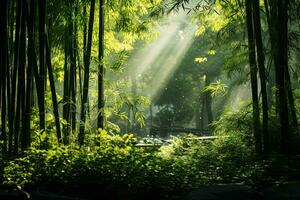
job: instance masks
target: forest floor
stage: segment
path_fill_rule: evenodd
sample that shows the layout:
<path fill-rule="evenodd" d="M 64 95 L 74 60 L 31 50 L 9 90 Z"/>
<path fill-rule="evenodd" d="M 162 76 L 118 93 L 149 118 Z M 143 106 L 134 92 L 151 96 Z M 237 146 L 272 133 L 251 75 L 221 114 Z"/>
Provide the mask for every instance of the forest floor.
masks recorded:
<path fill-rule="evenodd" d="M 300 181 L 298 182 L 291 182 L 284 184 L 280 186 L 268 188 L 260 192 L 256 192 L 252 190 L 248 187 L 244 185 L 240 184 L 229 184 L 215 185 L 205 186 L 197 190 L 194 190 L 184 197 L 180 198 L 183 200 L 300 200 Z M 29 194 L 25 192 L 0 192 L 0 199 L 11 200 L 21 200 L 25 199 L 40 200 L 82 200 L 78 198 L 72 198 L 64 196 L 59 196 L 55 194 L 51 193 L 43 192 L 33 192 Z"/>
<path fill-rule="evenodd" d="M 186 200 L 261 200 L 259 199 L 266 200 L 300 200 L 300 181 L 298 182 L 290 182 L 279 186 L 267 188 L 260 192 L 251 191 L 251 189 L 245 185 L 239 184 L 214 185 L 202 187 L 201 189 L 193 191 L 187 195 Z"/>

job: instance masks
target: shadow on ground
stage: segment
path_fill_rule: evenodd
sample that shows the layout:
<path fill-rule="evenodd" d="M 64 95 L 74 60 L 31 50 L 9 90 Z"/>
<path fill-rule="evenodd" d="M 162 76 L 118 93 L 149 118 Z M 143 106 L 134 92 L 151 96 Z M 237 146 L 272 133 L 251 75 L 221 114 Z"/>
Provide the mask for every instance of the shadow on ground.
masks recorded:
<path fill-rule="evenodd" d="M 300 182 L 290 182 L 279 186 L 266 189 L 261 193 L 255 192 L 248 187 L 244 185 L 240 184 L 230 184 L 218 185 L 204 186 L 197 190 L 192 191 L 185 197 L 182 198 L 182 200 L 300 200 Z M 28 199 L 35 200 L 84 200 L 84 199 L 61 196 L 52 193 L 42 192 L 35 192 L 29 193 L 22 191 L 17 191 L 13 192 L 9 191 L 0 191 L 0 200 L 24 200 Z M 149 199 L 146 197 L 144 197 L 140 200 Z M 154 195 L 151 195 L 152 200 Z M 90 196 L 88 199 L 92 199 Z M 159 198 L 154 198 L 155 200 Z M 125 198 L 121 200 L 126 200 Z"/>
<path fill-rule="evenodd" d="M 219 185 L 205 186 L 198 190 L 192 192 L 187 195 L 186 200 L 261 200 L 259 199 L 266 200 L 300 200 L 300 182 L 290 182 L 279 186 L 266 189 L 261 193 L 255 192 L 248 187 L 244 185 L 240 184 L 233 184 Z"/>

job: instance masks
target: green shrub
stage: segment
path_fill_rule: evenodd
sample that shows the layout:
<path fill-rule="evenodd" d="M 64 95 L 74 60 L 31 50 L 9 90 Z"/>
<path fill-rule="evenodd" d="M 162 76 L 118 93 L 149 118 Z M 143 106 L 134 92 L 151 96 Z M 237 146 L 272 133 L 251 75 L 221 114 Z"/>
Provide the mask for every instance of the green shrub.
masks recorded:
<path fill-rule="evenodd" d="M 196 136 L 190 135 L 174 138 L 169 146 L 162 146 L 159 150 L 155 147 L 151 148 L 143 148 L 135 146 L 137 139 L 130 135 L 126 134 L 122 136 L 118 135 L 110 135 L 103 130 L 94 137 L 92 147 L 57 146 L 47 150 L 40 150 L 32 148 L 26 152 L 24 157 L 15 159 L 9 162 L 4 171 L 4 182 L 6 185 L 46 190 L 77 196 L 87 196 L 98 191 L 105 196 L 105 190 L 109 194 L 116 194 L 115 198 L 121 198 L 124 193 L 132 198 L 144 194 L 159 194 L 163 197 L 169 197 L 198 187 L 205 184 L 220 182 L 242 181 L 245 175 L 243 166 L 250 160 L 251 152 L 240 134 L 234 133 L 224 135 L 214 140 L 206 141 L 199 140 Z"/>

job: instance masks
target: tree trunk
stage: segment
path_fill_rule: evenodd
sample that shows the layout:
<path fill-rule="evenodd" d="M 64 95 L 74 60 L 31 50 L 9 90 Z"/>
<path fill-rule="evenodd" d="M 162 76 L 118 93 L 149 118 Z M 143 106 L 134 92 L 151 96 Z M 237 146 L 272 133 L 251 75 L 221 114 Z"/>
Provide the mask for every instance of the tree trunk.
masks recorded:
<path fill-rule="evenodd" d="M 74 14 L 75 14 L 73 22 L 73 29 L 72 48 L 72 52 L 71 50 L 72 57 L 71 61 L 72 67 L 72 71 L 73 77 L 71 76 L 73 78 L 72 83 L 72 92 L 71 99 L 72 97 L 71 116 L 71 122 L 72 132 L 75 132 L 76 130 L 76 111 L 77 106 L 76 102 L 77 88 L 77 63 L 77 47 L 78 49 L 77 40 L 77 20 L 76 20 L 78 13 L 78 7 L 79 6 L 75 5 L 75 10 Z"/>
<path fill-rule="evenodd" d="M 3 143 L 3 153 L 7 153 L 7 139 L 6 126 L 7 104 L 7 93 L 8 95 L 7 87 L 8 83 L 7 81 L 8 79 L 7 75 L 9 68 L 8 63 L 8 9 L 8 0 L 3 0 L 2 3 L 0 10 L 0 36 L 1 40 L 0 49 L 0 61 L 1 83 L 1 132 L 0 139 Z"/>
<path fill-rule="evenodd" d="M 22 115 L 22 131 L 21 146 L 23 150 L 27 149 L 30 145 L 30 127 L 32 100 L 32 83 L 33 67 L 35 64 L 37 68 L 35 49 L 34 44 L 34 7 L 35 3 L 34 0 L 31 0 L 29 4 L 25 1 L 25 15 L 27 20 L 28 40 L 28 49 L 27 53 L 28 57 L 28 65 L 26 75 L 26 85 L 25 106 L 25 110 L 23 114 Z"/>
<path fill-rule="evenodd" d="M 41 130 L 45 130 L 45 95 L 46 83 L 45 79 L 46 75 L 45 64 L 45 27 L 46 7 L 46 0 L 40 0 L 38 1 L 39 9 L 39 46 L 40 66 L 39 77 L 40 81 L 39 82 L 40 88 L 38 92 L 39 109 L 40 123 L 40 128 Z"/>
<path fill-rule="evenodd" d="M 262 123 L 263 145 L 263 150 L 266 154 L 269 150 L 269 142 L 268 121 L 268 99 L 267 94 L 266 79 L 267 79 L 265 71 L 265 60 L 263 46 L 261 29 L 260 14 L 259 0 L 254 0 L 253 3 L 253 16 L 254 26 L 257 56 L 258 67 L 260 79 L 261 88 L 262 100 Z"/>
<path fill-rule="evenodd" d="M 246 0 L 246 20 L 247 26 L 248 40 L 249 62 L 250 67 L 251 85 L 252 96 L 253 112 L 253 128 L 255 143 L 256 153 L 260 154 L 262 149 L 261 134 L 260 130 L 259 109 L 259 105 L 257 83 L 257 68 L 256 63 L 255 48 L 255 44 L 253 26 L 252 9 L 251 0 Z"/>
<path fill-rule="evenodd" d="M 64 54 L 65 58 L 64 69 L 64 77 L 63 96 L 63 117 L 64 121 L 63 128 L 63 140 L 64 144 L 67 144 L 68 143 L 69 131 L 69 125 L 70 119 L 69 121 L 70 94 L 70 84 L 69 86 L 70 80 L 70 72 L 68 62 L 68 44 L 69 46 L 68 37 L 68 29 L 66 29 L 65 32 L 65 41 Z"/>
<path fill-rule="evenodd" d="M 18 71 L 18 78 L 19 76 L 18 85 L 18 89 L 19 91 L 18 96 L 20 103 L 20 115 L 18 119 L 15 119 L 19 121 L 18 122 L 17 126 L 20 126 L 21 124 L 21 120 L 23 119 L 26 112 L 26 103 L 25 98 L 26 100 L 25 79 L 26 59 L 26 12 L 26 3 L 24 2 L 23 1 L 22 6 L 23 14 L 21 36 L 21 48 L 20 63 Z M 20 139 L 21 137 L 22 141 L 24 137 L 24 128 L 22 123 Z M 22 152 L 26 148 L 25 145 L 21 145 Z"/>
<path fill-rule="evenodd" d="M 57 97 L 56 93 L 55 84 L 52 67 L 51 60 L 51 50 L 49 46 L 48 34 L 47 36 L 46 34 L 46 59 L 47 67 L 49 75 L 49 79 L 51 92 L 52 97 L 53 109 L 53 113 L 54 113 L 56 129 L 57 137 L 58 142 L 61 143 L 62 141 L 61 134 L 61 130 L 59 117 L 59 113 Z"/>
<path fill-rule="evenodd" d="M 100 0 L 99 9 L 99 42 L 98 57 L 99 61 L 98 72 L 98 128 L 104 129 L 104 86 L 103 82 L 104 76 L 104 68 L 103 64 L 104 48 L 104 0 Z"/>
<path fill-rule="evenodd" d="M 279 116 L 281 128 L 281 153 L 288 153 L 290 138 L 290 132 L 289 119 L 287 99 L 285 79 L 286 75 L 285 74 L 288 67 L 288 43 L 287 45 L 288 37 L 288 30 L 287 23 L 288 19 L 287 14 L 287 10 L 288 0 L 272 0 L 273 7 L 272 5 L 272 11 L 273 15 L 272 16 L 275 27 L 274 28 L 274 32 L 276 36 L 275 37 L 274 59 L 276 78 L 276 86 L 278 90 Z"/>
<path fill-rule="evenodd" d="M 14 55 L 13 59 L 14 59 L 13 65 L 11 85 L 12 85 L 11 89 L 12 103 L 12 111 L 13 124 L 13 128 L 14 148 L 15 155 L 18 151 L 18 141 L 19 131 L 17 127 L 15 126 L 17 119 L 17 112 L 19 112 L 19 110 L 14 109 L 19 106 L 19 109 L 20 109 L 20 104 L 17 105 L 16 98 L 16 94 L 17 88 L 16 90 L 17 82 L 17 75 L 20 59 L 20 35 L 21 27 L 22 11 L 23 13 L 22 6 L 22 2 L 21 0 L 17 0 L 16 7 L 16 21 L 15 34 L 14 51 Z"/>
<path fill-rule="evenodd" d="M 289 106 L 291 114 L 292 124 L 295 132 L 298 132 L 298 123 L 296 110 L 295 105 L 293 91 L 292 91 L 290 75 L 289 70 L 288 68 L 285 68 L 285 78 L 287 91 L 288 99 Z"/>
<path fill-rule="evenodd" d="M 87 44 L 86 55 L 84 59 L 84 76 L 83 91 L 83 95 L 81 109 L 81 115 L 80 120 L 81 118 L 79 134 L 78 140 L 80 145 L 83 145 L 84 143 L 85 125 L 86 119 L 86 115 L 88 99 L 89 78 L 89 73 L 91 52 L 92 40 L 92 36 L 94 20 L 95 0 L 91 0 L 90 15 L 89 22 L 88 39 Z"/>
<path fill-rule="evenodd" d="M 21 115 L 24 109 L 24 102 L 23 104 L 25 95 L 23 89 L 24 83 L 24 69 L 26 65 L 25 53 L 26 49 L 26 28 L 25 19 L 26 17 L 24 13 L 25 13 L 25 8 L 24 1 L 20 1 L 21 11 L 21 20 L 20 37 L 19 52 L 17 64 L 18 69 L 15 70 L 14 75 L 14 77 L 17 73 L 17 94 L 16 99 L 17 97 L 16 107 L 16 111 L 14 125 L 14 151 L 18 153 L 19 147 L 20 125 Z"/>
<path fill-rule="evenodd" d="M 13 57 L 12 59 L 13 53 L 12 47 L 13 45 L 13 28 L 12 23 L 13 25 L 14 14 L 12 14 L 14 9 L 14 3 L 16 2 L 12 2 L 8 1 L 7 10 L 7 48 L 7 56 L 6 60 L 7 66 L 7 76 L 6 74 L 7 81 L 6 79 L 7 85 L 7 108 L 8 114 L 7 112 L 8 120 L 8 153 L 11 154 L 13 149 L 13 108 L 11 88 L 11 77 L 12 79 L 10 66 L 12 66 Z"/>

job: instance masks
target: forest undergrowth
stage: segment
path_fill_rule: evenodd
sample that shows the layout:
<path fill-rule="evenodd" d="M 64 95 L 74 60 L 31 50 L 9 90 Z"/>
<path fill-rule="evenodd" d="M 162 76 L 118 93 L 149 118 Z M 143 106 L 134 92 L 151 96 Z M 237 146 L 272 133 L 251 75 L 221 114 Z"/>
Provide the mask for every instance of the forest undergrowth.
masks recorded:
<path fill-rule="evenodd" d="M 113 135 L 101 129 L 86 141 L 87 146 L 65 145 L 48 144 L 49 149 L 43 149 L 44 145 L 40 144 L 50 141 L 36 140 L 33 146 L 22 155 L 1 161 L 1 187 L 17 190 L 34 191 L 46 191 L 63 195 L 86 198 L 124 199 L 159 198 L 178 198 L 192 190 L 199 188 L 204 185 L 231 183 L 240 183 L 245 184 L 258 191 L 270 186 L 282 184 L 287 181 L 300 179 L 299 167 L 300 165 L 299 156 L 285 156 L 274 154 L 259 158 L 256 156 L 251 132 L 251 110 L 245 109 L 238 112 L 225 114 L 219 120 L 214 123 L 216 139 L 212 140 L 202 140 L 191 134 L 172 138 L 170 144 L 159 147 L 140 147 L 136 146 L 138 139 L 131 134 Z M 274 126 L 272 132 L 278 128 Z"/>

